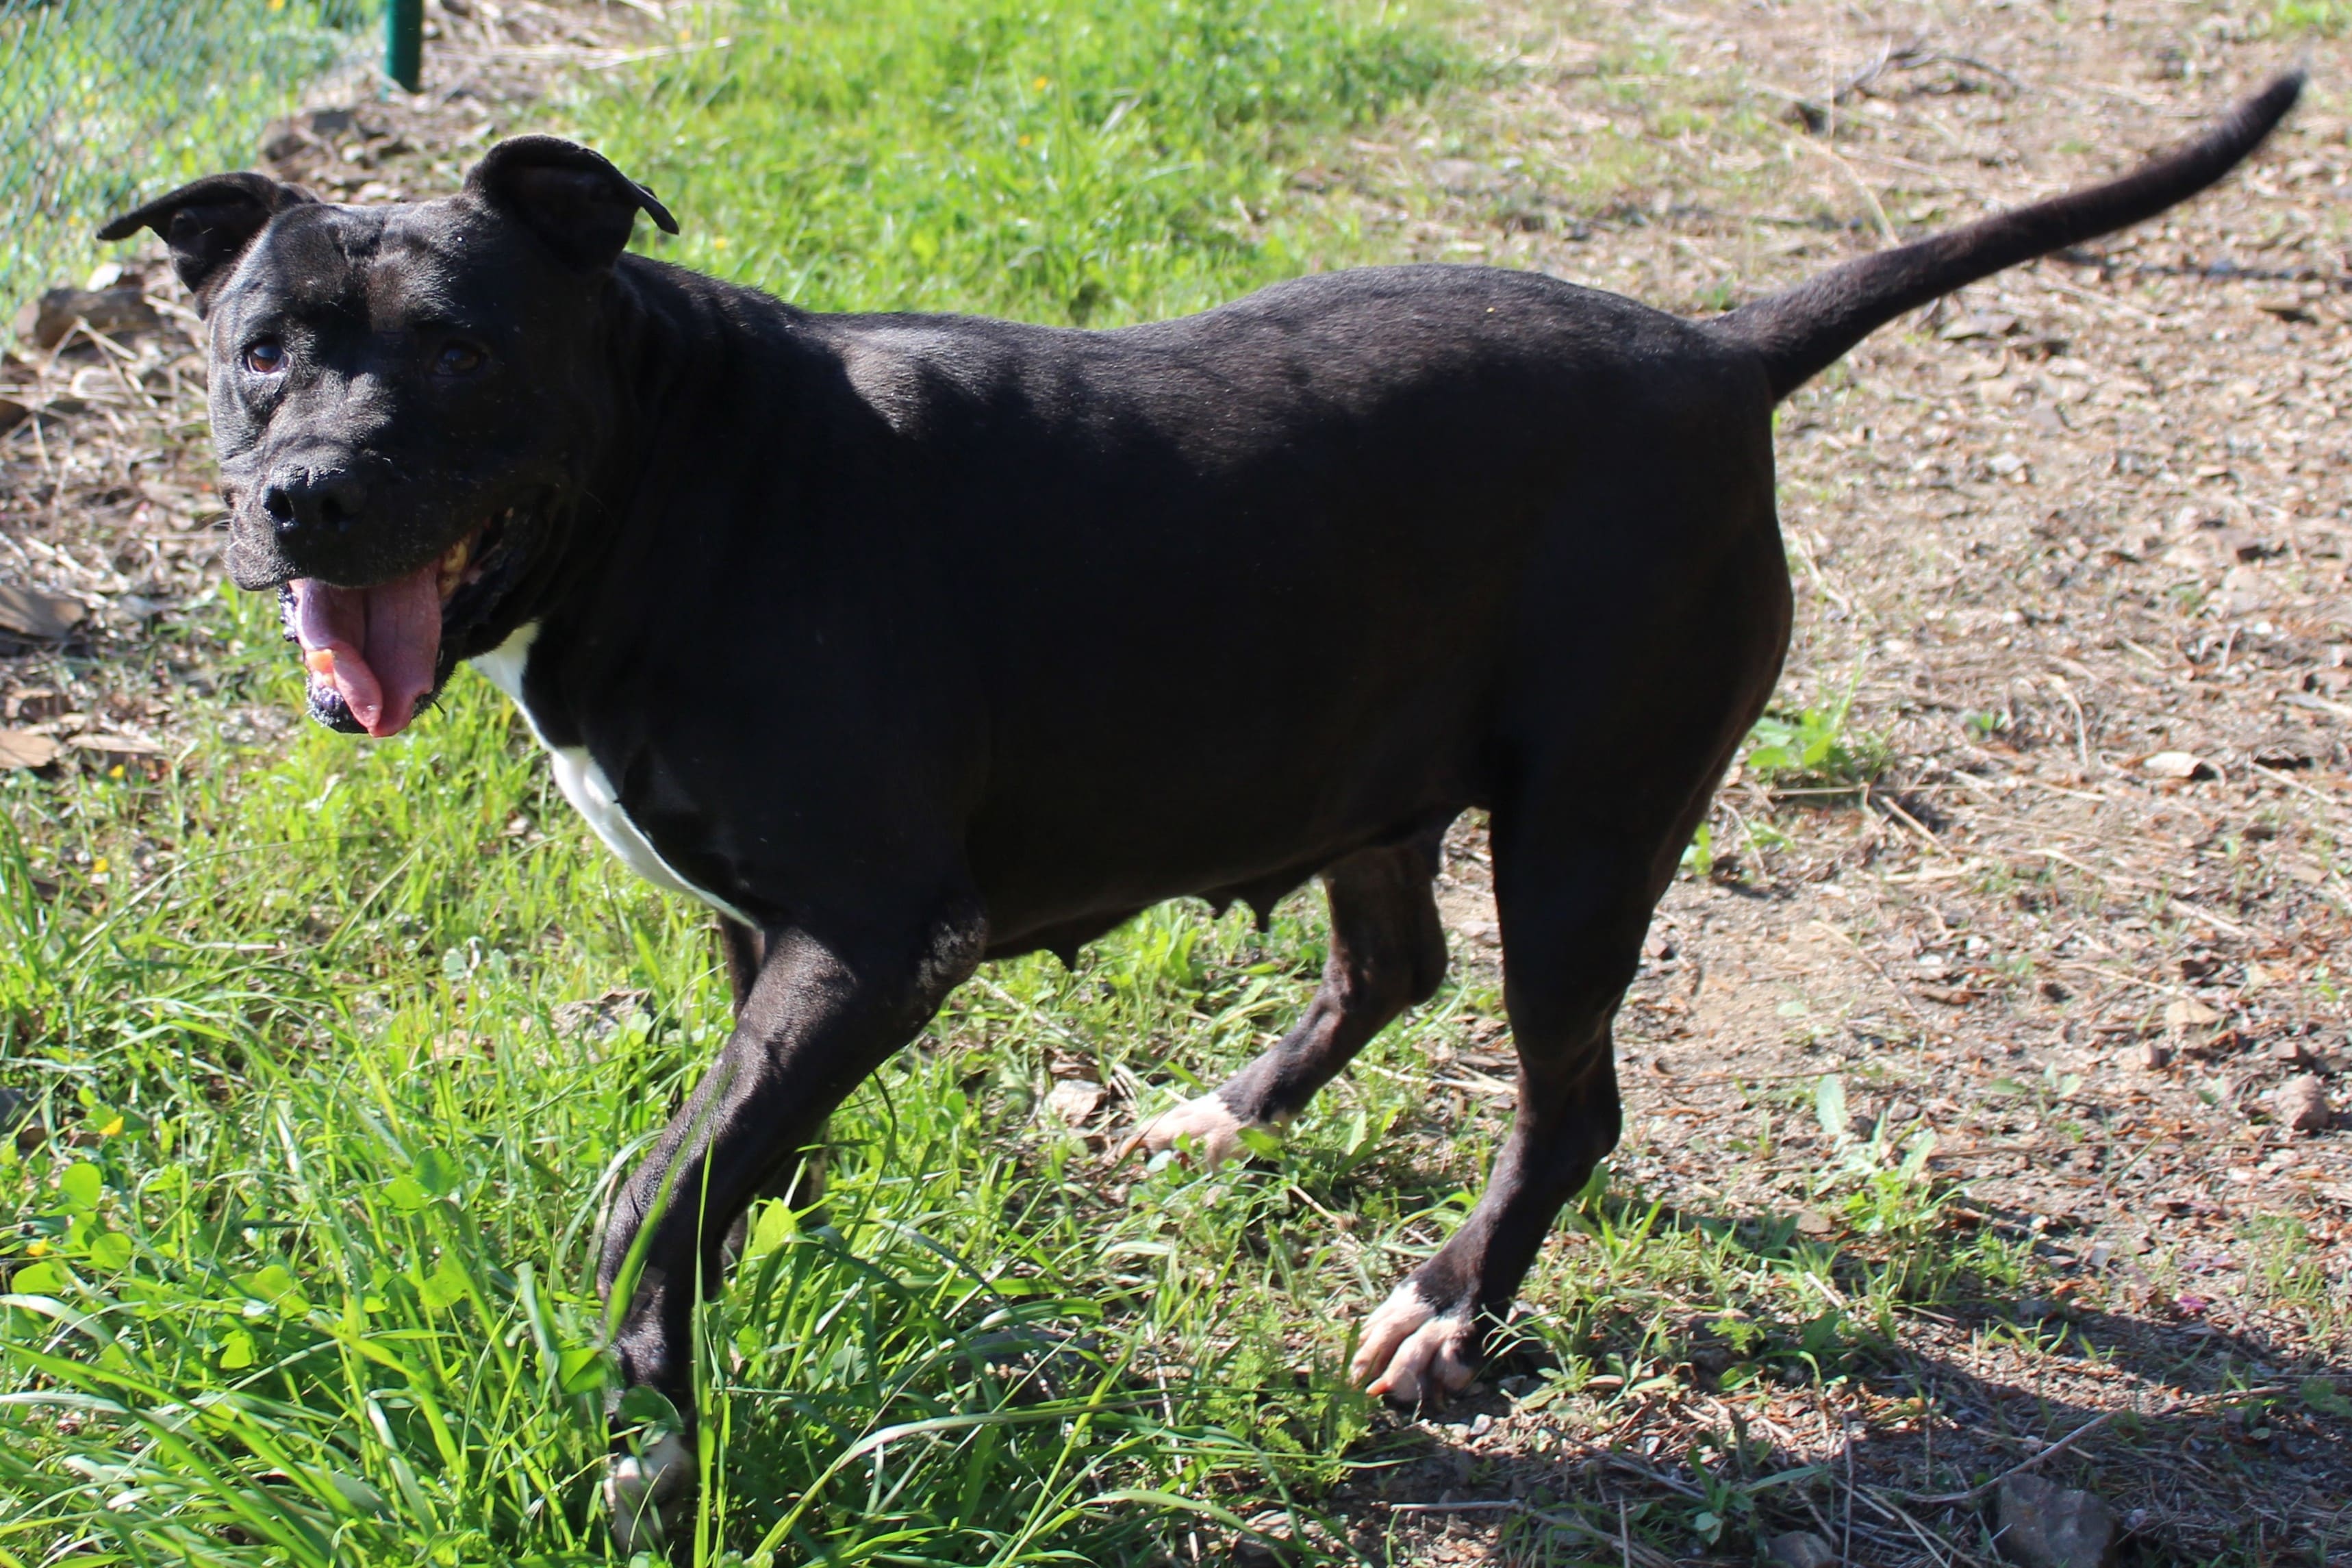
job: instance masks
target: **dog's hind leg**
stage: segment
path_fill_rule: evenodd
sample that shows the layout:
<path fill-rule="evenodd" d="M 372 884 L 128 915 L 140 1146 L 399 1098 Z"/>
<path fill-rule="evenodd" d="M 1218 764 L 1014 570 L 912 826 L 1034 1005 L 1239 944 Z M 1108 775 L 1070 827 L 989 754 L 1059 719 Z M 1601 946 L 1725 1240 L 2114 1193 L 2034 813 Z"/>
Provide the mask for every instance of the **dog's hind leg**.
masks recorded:
<path fill-rule="evenodd" d="M 1330 915 L 1331 943 L 1321 983 L 1304 1016 L 1282 1039 L 1209 1093 L 1171 1110 L 1137 1133 L 1128 1146 L 1157 1152 L 1189 1139 L 1212 1164 L 1239 1152 L 1243 1128 L 1273 1128 L 1295 1115 L 1387 1022 L 1435 993 L 1446 971 L 1447 949 L 1432 890 L 1444 826 L 1441 823 L 1405 842 L 1360 850 L 1330 866 L 1324 874 Z"/>
<path fill-rule="evenodd" d="M 1471 1381 L 1486 1328 L 1506 1314 L 1554 1218 L 1620 1136 L 1612 1024 L 1637 969 L 1643 938 L 1720 776 L 1769 694 L 1790 624 L 1790 594 L 1766 488 L 1758 486 L 1757 522 L 1717 547 L 1711 571 L 1677 559 L 1671 568 L 1636 559 L 1587 564 L 1592 578 L 1639 586 L 1646 565 L 1658 591 L 1622 593 L 1628 613 L 1611 621 L 1542 621 L 1531 635 L 1530 672 L 1506 701 L 1494 751 L 1508 762 L 1493 806 L 1490 839 L 1504 957 L 1505 1000 L 1519 1060 L 1517 1115 L 1476 1205 L 1437 1252 L 1413 1270 L 1363 1325 L 1350 1373 L 1372 1391 L 1406 1404 L 1458 1391 Z M 1671 492 L 1649 514 L 1673 518 Z M 1612 758 L 1607 770 L 1591 765 L 1596 751 Z"/>
<path fill-rule="evenodd" d="M 1610 1024 L 1624 989 L 1632 980 L 1658 885 L 1647 868 L 1599 845 L 1537 843 L 1544 829 L 1496 810 L 1493 843 L 1506 968 L 1505 999 L 1519 1057 L 1517 1116 L 1477 1205 L 1439 1251 L 1413 1271 L 1365 1322 L 1349 1372 L 1370 1391 L 1407 1404 L 1458 1393 L 1473 1377 L 1486 1329 L 1505 1314 L 1559 1207 L 1580 1188 L 1621 1131 Z"/>

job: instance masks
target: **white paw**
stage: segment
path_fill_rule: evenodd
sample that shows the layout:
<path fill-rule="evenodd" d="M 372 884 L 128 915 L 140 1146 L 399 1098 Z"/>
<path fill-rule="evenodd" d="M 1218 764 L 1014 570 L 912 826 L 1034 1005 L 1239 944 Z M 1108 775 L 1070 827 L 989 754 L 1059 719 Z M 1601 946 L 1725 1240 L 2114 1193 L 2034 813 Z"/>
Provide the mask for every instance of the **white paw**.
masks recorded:
<path fill-rule="evenodd" d="M 1475 1342 L 1470 1316 L 1458 1312 L 1444 1314 L 1422 1297 L 1413 1283 L 1401 1285 L 1367 1321 L 1349 1367 L 1350 1378 L 1370 1394 L 1403 1403 L 1439 1402 L 1468 1386 L 1475 1374 Z"/>
<path fill-rule="evenodd" d="M 678 1436 L 661 1436 L 643 1456 L 623 1455 L 609 1459 L 604 1491 L 615 1545 L 623 1554 L 659 1548 L 665 1534 L 664 1510 L 692 1490 L 695 1468 L 694 1457 Z"/>
<path fill-rule="evenodd" d="M 1119 1152 L 1122 1159 L 1139 1148 L 1150 1156 L 1179 1146 L 1180 1141 L 1189 1140 L 1207 1166 L 1213 1168 L 1245 1152 L 1241 1135 L 1245 1125 L 1214 1092 L 1186 1102 L 1165 1112 L 1130 1138 Z"/>

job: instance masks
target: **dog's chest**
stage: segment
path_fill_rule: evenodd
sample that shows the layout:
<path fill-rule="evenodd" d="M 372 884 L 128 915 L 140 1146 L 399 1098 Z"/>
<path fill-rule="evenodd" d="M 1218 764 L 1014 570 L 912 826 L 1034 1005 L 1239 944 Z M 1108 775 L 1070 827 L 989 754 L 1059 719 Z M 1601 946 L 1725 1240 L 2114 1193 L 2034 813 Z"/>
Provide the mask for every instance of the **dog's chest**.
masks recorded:
<path fill-rule="evenodd" d="M 755 923 L 725 900 L 687 880 L 671 866 L 627 813 L 608 776 L 585 746 L 551 746 L 524 697 L 524 675 L 540 626 L 534 621 L 520 627 L 501 646 L 471 660 L 478 670 L 513 700 L 549 754 L 560 790 L 612 852 L 645 879 L 656 886 L 690 896 L 745 925 Z"/>

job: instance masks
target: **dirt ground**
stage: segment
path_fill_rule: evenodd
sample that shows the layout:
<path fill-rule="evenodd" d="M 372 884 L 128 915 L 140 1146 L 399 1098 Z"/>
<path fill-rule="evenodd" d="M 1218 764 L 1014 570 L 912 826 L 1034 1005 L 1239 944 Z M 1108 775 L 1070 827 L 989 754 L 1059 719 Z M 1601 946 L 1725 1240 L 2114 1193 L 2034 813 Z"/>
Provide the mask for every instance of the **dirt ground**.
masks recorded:
<path fill-rule="evenodd" d="M 1994 1310 L 1906 1314 L 1889 1350 L 1833 1387 L 1711 1391 L 1697 1374 L 1651 1396 L 1526 1408 L 1496 1387 L 1387 1434 L 1420 1457 L 1339 1500 L 1396 1561 L 1564 1560 L 1526 1530 L 1545 1490 L 1689 1508 L 1694 1487 L 1662 1458 L 1738 1415 L 1783 1465 L 1826 1464 L 1828 1503 L 1789 1501 L 1779 1527 L 1812 1529 L 1847 1563 L 1983 1562 L 1988 1494 L 1977 1485 L 2079 1434 L 2041 1469 L 2108 1499 L 2139 1562 L 2352 1563 L 2352 1425 L 2326 1407 L 2352 1380 L 2345 1279 L 2352 1257 L 2352 1131 L 2295 1131 L 2276 1096 L 2296 1078 L 2352 1124 L 2340 963 L 2352 970 L 2344 836 L 2352 823 L 2352 338 L 2346 43 L 2275 35 L 2261 12 L 2176 4 L 1524 5 L 1463 17 L 1495 79 L 1375 132 L 1299 180 L 1412 256 L 1530 267 L 1693 313 L 1719 309 L 1872 247 L 2118 171 L 2311 49 L 2316 86 L 2290 127 L 2224 189 L 2153 226 L 2004 276 L 1882 332 L 1788 405 L 1780 428 L 1784 520 L 1801 603 L 1785 701 L 1845 710 L 1844 735 L 1882 742 L 1888 763 L 1867 787 L 1807 795 L 1736 780 L 1713 822 L 1715 864 L 1670 893 L 1618 1035 L 1629 1118 L 1615 1179 L 1679 1215 L 1733 1217 L 1799 1211 L 1828 1147 L 1781 1089 L 1843 1074 L 1856 1130 L 1934 1131 L 1933 1171 L 1961 1187 L 1960 1213 L 2033 1244 L 2038 1295 Z M 0 647 L 7 745 L 60 745 L 91 766 L 148 763 L 172 748 L 172 700 L 200 675 L 200 651 L 149 634 L 218 582 L 191 321 L 155 279 L 165 330 L 0 362 L 0 395 L 32 411 L 0 436 L 0 574 L 88 607 L 68 647 L 138 649 L 138 658 L 68 661 L 31 636 Z M 556 69 L 595 69 L 658 45 L 627 5 L 436 5 L 435 91 L 404 105 L 330 106 L 282 126 L 265 150 L 278 171 L 358 201 L 442 189 Z M 1454 842 L 1444 902 L 1465 963 L 1492 969 L 1496 934 L 1475 825 Z M 1601 1562 L 1665 1561 L 1628 1536 L 1579 1548 Z M 2272 1390 L 2267 1416 L 2225 1395 Z"/>
<path fill-rule="evenodd" d="M 1883 740 L 1892 761 L 1867 790 L 1805 795 L 1735 780 L 1713 821 L 1717 863 L 1669 894 L 1617 1037 L 1629 1115 L 1618 1180 L 1685 1215 L 1784 1215 L 1800 1205 L 1827 1145 L 1800 1134 L 1759 1153 L 1753 1133 L 1772 1086 L 1843 1074 L 1856 1126 L 1935 1131 L 1932 1165 L 1982 1222 L 2033 1239 L 2038 1292 L 2009 1312 L 1908 1315 L 1890 1355 L 1824 1396 L 1663 1397 L 1591 1407 L 1595 1432 L 1495 1401 L 1433 1420 L 1408 1539 L 1433 1562 L 1531 1558 L 1523 1499 L 1583 1465 L 1582 1489 L 1689 1506 L 1690 1479 L 1627 1460 L 1742 1415 L 1781 1464 L 1827 1463 L 1838 1503 L 1810 1527 L 1853 1563 L 1956 1563 L 1987 1558 L 1988 1495 L 1935 1503 L 2092 1424 L 2047 1473 L 2105 1497 L 2123 1518 L 2123 1550 L 2143 1561 L 2352 1562 L 2352 1431 L 2294 1393 L 2347 1372 L 2345 1283 L 2352 1249 L 2352 1113 L 2345 1090 L 2346 826 L 2352 822 L 2352 449 L 2340 412 L 2349 395 L 2345 44 L 2272 35 L 2263 13 L 2145 2 L 2054 9 L 1997 0 L 1982 5 L 1510 5 L 1475 24 L 1505 79 L 1477 111 L 1391 126 L 1316 178 L 1421 258 L 1522 265 L 1697 314 L 1767 292 L 1848 256 L 2121 171 L 2310 50 L 2315 87 L 2290 126 L 2222 190 L 2139 230 L 1999 278 L 1884 331 L 1787 405 L 1780 427 L 1784 522 L 1801 605 L 1782 702 L 1848 710 L 1846 733 Z M 1475 828 L 1456 836 L 1446 907 L 1465 958 L 1491 963 L 1495 933 Z M 2336 1131 L 2295 1131 L 2276 1098 L 2293 1078 L 2332 1101 Z M 2249 1385 L 2285 1391 L 2267 1426 L 2212 1396 Z M 2072 1348 L 2044 1353 L 2017 1322 L 2073 1324 Z"/>

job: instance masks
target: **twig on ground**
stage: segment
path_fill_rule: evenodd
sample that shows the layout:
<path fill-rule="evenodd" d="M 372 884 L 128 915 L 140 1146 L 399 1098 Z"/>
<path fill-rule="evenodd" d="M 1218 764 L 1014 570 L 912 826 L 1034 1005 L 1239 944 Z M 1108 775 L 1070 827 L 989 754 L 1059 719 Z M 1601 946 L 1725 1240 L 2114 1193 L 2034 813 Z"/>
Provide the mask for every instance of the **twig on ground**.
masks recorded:
<path fill-rule="evenodd" d="M 1630 1531 L 1630 1514 L 1623 1497 L 1617 1499 L 1620 1529 L 1612 1533 L 1573 1513 L 1539 1509 L 1520 1500 L 1482 1500 L 1426 1503 L 1382 1503 L 1379 1505 L 1393 1515 L 1506 1514 L 1528 1519 L 1554 1529 L 1571 1532 L 1599 1542 L 1616 1545 L 1624 1568 L 1674 1568 L 1674 1559 L 1644 1544 L 1633 1542 Z"/>
<path fill-rule="evenodd" d="M 1930 1506 L 1967 1503 L 1990 1494 L 2004 1481 L 2035 1467 L 2066 1450 L 2121 1415 L 2132 1414 L 2150 1419 L 2164 1419 L 2226 1402 L 2273 1396 L 2286 1392 L 2284 1384 L 2220 1392 L 2175 1401 L 2155 1413 L 2119 1409 L 2105 1411 L 2081 1425 L 2065 1436 L 2011 1468 L 1965 1491 L 1927 1496 L 1900 1492 L 1892 1494 L 1906 1501 Z"/>
<path fill-rule="evenodd" d="M 1888 245 L 1899 244 L 1899 237 L 1874 192 L 1847 160 L 1834 150 L 1813 141 L 1801 139 L 1791 144 L 1803 147 L 1828 160 L 1840 170 L 1864 201 L 1882 237 Z"/>
<path fill-rule="evenodd" d="M 2273 781 L 2316 799 L 2334 811 L 2343 813 L 2349 809 L 2347 803 L 2322 790 L 2283 771 L 2271 769 L 2259 763 L 2249 763 L 2251 770 Z"/>
<path fill-rule="evenodd" d="M 1850 934 L 1822 921 L 1816 921 L 1814 924 L 1843 942 L 1863 963 L 1875 973 L 1906 1012 L 1925 1033 L 1933 1034 L 1932 1026 L 1892 974 Z M 1820 1076 L 1815 1073 L 1792 1076 Z"/>

